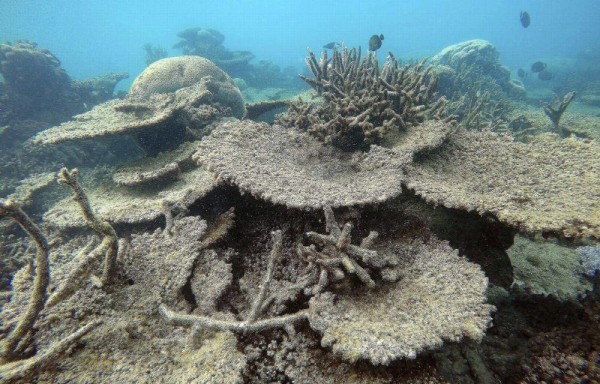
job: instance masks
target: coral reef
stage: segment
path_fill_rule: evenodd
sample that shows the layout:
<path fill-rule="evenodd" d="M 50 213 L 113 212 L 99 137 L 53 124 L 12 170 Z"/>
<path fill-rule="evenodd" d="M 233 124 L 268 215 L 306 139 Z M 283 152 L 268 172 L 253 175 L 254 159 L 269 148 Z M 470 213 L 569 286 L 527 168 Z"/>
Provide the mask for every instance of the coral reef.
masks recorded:
<path fill-rule="evenodd" d="M 249 69 L 249 63 L 254 57 L 253 53 L 246 51 L 230 51 L 223 46 L 225 36 L 218 31 L 213 29 L 206 29 L 197 27 L 187 29 L 177 34 L 182 40 L 173 47 L 180 49 L 186 55 L 192 55 L 204 57 L 212 61 L 218 66 L 229 73 L 236 74 L 241 71 L 244 72 Z"/>
<path fill-rule="evenodd" d="M 494 90 L 499 88 L 504 94 L 514 97 L 525 97 L 525 91 L 523 87 L 510 79 L 510 70 L 504 66 L 500 64 L 498 50 L 486 40 L 476 39 L 462 42 L 445 48 L 431 58 L 430 62 L 439 78 L 438 91 L 449 98 L 455 100 L 455 94 L 465 93 L 471 88 L 476 88 L 476 85 L 486 85 L 489 89 L 480 89 L 480 91 L 488 91 L 494 94 L 498 94 Z"/>
<path fill-rule="evenodd" d="M 153 162 L 146 160 L 148 167 L 143 171 L 135 164 L 129 168 L 120 168 L 112 178 L 116 180 L 117 184 L 111 180 L 107 180 L 97 187 L 89 188 L 88 195 L 95 203 L 98 217 L 114 224 L 141 224 L 150 222 L 167 214 L 183 212 L 191 205 L 214 189 L 217 184 L 210 173 L 198 167 L 176 166 L 177 172 L 176 177 L 158 177 L 169 164 L 177 164 L 177 161 L 169 161 L 182 153 L 176 150 L 174 154 L 163 154 L 162 161 L 158 160 Z M 67 198 L 58 202 L 44 214 L 44 219 L 50 226 L 58 228 L 66 228 L 81 227 L 85 225 L 85 221 L 77 214 L 78 206 Z M 152 175 L 157 177 L 150 177 L 150 190 L 143 190 L 145 180 L 139 180 L 143 175 Z"/>
<path fill-rule="evenodd" d="M 119 72 L 117 73 L 109 73 L 92 78 L 80 81 L 73 81 L 72 86 L 80 97 L 81 101 L 86 109 L 90 109 L 94 106 L 109 100 L 115 98 L 115 86 L 122 80 L 129 78 L 129 74 L 125 72 Z"/>
<path fill-rule="evenodd" d="M 457 128 L 446 113 L 446 100 L 436 95 L 436 68 L 421 62 L 402 67 L 391 53 L 381 69 L 372 53 L 361 59 L 359 51 L 342 48 L 331 59 L 310 54 L 306 61 L 315 78 L 304 78 L 320 96 L 314 104 L 297 102 L 273 125 L 249 120 L 282 101 L 245 106 L 233 80 L 208 60 L 195 56 L 158 60 L 139 76 L 125 100 L 106 102 L 72 122 L 37 135 L 37 142 L 106 138 L 116 149 L 134 139 L 147 151 L 133 162 L 118 159 L 98 166 L 86 179 L 64 168 L 58 177 L 74 193 L 43 214 L 43 228 L 51 234 L 45 253 L 52 279 L 44 296 L 49 298 L 31 320 L 27 313 L 31 297 L 39 298 L 32 264 L 27 264 L 12 277 L 12 292 L 0 292 L 0 339 L 10 341 L 21 319 L 27 319 L 26 333 L 17 344 L 17 361 L 0 361 L 0 382 L 222 382 L 373 383 L 516 382 L 535 378 L 597 380 L 597 343 L 585 345 L 585 339 L 595 341 L 598 322 L 598 297 L 581 275 L 572 278 L 582 285 L 565 292 L 543 282 L 539 295 L 533 279 L 512 286 L 513 276 L 545 278 L 554 264 L 538 255 L 552 245 L 545 243 L 524 258 L 539 268 L 528 274 L 506 255 L 516 232 L 557 237 L 556 243 L 596 243 L 600 231 L 597 146 L 594 141 L 543 135 L 523 143 L 489 132 L 467 131 L 463 128 L 481 128 L 482 117 L 503 123 L 495 92 L 472 93 L 464 99 L 465 116 Z M 34 214 L 40 215 L 59 195 L 40 193 L 53 177 L 30 177 L 12 197 L 24 203 L 42 199 Z M 34 257 L 34 241 L 23 241 L 17 225 L 0 222 L 2 250 L 17 258 Z M 484 61 L 503 74 L 492 51 L 475 44 L 445 58 L 447 67 L 463 58 L 466 74 Z M 197 38 L 217 51 L 225 38 L 214 30 L 189 30 L 186 42 Z M 568 265 L 575 273 L 596 270 L 574 257 Z M 521 238 L 512 249 L 524 248 Z M 92 146 L 101 152 L 108 144 Z"/>
<path fill-rule="evenodd" d="M 206 125 L 220 117 L 232 115 L 241 118 L 245 111 L 241 95 L 229 76 L 205 59 L 192 56 L 184 56 L 157 61 L 143 71 L 135 80 L 127 97 L 123 100 L 110 101 L 99 105 L 90 111 L 78 116 L 74 120 L 46 130 L 35 136 L 33 142 L 39 144 L 53 144 L 69 140 L 78 140 L 118 134 L 128 134 L 134 136 L 139 144 L 151 155 L 161 151 L 177 147 L 186 136 L 186 129 L 201 130 Z"/>
<path fill-rule="evenodd" d="M 449 100 L 448 107 L 448 113 L 456 116 L 457 123 L 464 128 L 479 130 L 483 129 L 506 130 L 511 122 L 510 112 L 515 108 L 513 100 L 525 98 L 525 89 L 521 84 L 510 79 L 510 70 L 499 62 L 499 52 L 492 44 L 484 40 L 470 40 L 446 47 L 431 59 L 432 72 L 438 77 L 438 92 Z"/>
<path fill-rule="evenodd" d="M 342 46 L 341 52 L 333 48 L 333 57 L 329 59 L 325 50 L 318 62 L 311 51 L 305 61 L 315 78 L 300 77 L 311 85 L 324 100 L 324 104 L 292 104 L 287 114 L 278 121 L 284 126 L 292 126 L 310 133 L 325 143 L 329 143 L 344 150 L 367 149 L 370 144 L 380 144 L 389 134 L 405 131 L 429 119 L 445 119 L 444 110 L 445 100 L 442 98 L 435 100 L 436 78 L 429 75 L 430 68 L 424 68 L 424 61 L 413 67 L 406 66 L 401 69 L 398 62 L 391 53 L 380 71 L 375 54 L 369 53 L 362 59 L 359 51 Z"/>

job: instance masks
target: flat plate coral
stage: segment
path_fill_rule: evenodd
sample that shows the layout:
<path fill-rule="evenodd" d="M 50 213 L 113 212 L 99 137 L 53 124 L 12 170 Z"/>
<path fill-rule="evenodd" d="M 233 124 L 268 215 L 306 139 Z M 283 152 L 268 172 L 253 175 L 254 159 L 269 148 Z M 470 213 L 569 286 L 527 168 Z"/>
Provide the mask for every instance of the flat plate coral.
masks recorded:
<path fill-rule="evenodd" d="M 358 291 L 345 295 L 321 294 L 311 299 L 309 318 L 311 327 L 324 334 L 320 344 L 332 349 L 346 360 L 353 362 L 365 358 L 372 363 L 386 365 L 394 360 L 404 358 L 415 358 L 420 351 L 441 346 L 444 341 L 459 341 L 465 336 L 477 340 L 481 339 L 491 319 L 490 312 L 494 306 L 485 303 L 485 294 L 488 281 L 479 267 L 463 258 L 445 242 L 431 238 L 426 244 L 418 241 L 412 244 L 391 244 L 392 250 L 400 259 L 397 272 L 400 277 L 399 282 L 376 289 Z"/>
<path fill-rule="evenodd" d="M 156 219 L 165 213 L 164 203 L 182 207 L 188 207 L 198 199 L 204 196 L 216 186 L 212 174 L 200 168 L 195 168 L 186 172 L 182 172 L 178 179 L 165 185 L 158 191 L 156 189 L 146 190 L 139 188 L 129 188 L 108 183 L 96 188 L 90 189 L 86 191 L 98 216 L 102 219 L 114 224 L 135 224 L 148 222 Z M 85 221 L 79 212 L 79 207 L 70 197 L 60 201 L 44 215 L 44 219 L 49 225 L 60 228 L 71 228 L 85 226 Z"/>
<path fill-rule="evenodd" d="M 405 183 L 419 195 L 430 202 L 448 207 L 493 214 L 501 220 L 526 232 L 540 232 L 568 237 L 590 236 L 600 238 L 600 160 L 598 156 L 600 148 L 596 143 L 571 138 L 560 140 L 554 135 L 540 135 L 527 144 L 518 143 L 508 138 L 489 133 L 459 131 L 451 136 L 447 145 L 437 152 L 429 155 L 421 162 L 408 165 Z"/>
<path fill-rule="evenodd" d="M 290 207 L 304 209 L 319 209 L 327 205 L 334 207 L 376 203 L 385 201 L 401 193 L 402 168 L 411 158 L 410 154 L 399 153 L 374 145 L 368 153 L 347 154 L 328 146 L 324 146 L 314 137 L 291 128 L 287 129 L 277 125 L 273 126 L 247 121 L 227 121 L 218 125 L 209 136 L 203 138 L 193 158 L 204 167 L 215 173 L 218 177 L 239 187 L 242 192 L 248 192 L 259 198 Z"/>

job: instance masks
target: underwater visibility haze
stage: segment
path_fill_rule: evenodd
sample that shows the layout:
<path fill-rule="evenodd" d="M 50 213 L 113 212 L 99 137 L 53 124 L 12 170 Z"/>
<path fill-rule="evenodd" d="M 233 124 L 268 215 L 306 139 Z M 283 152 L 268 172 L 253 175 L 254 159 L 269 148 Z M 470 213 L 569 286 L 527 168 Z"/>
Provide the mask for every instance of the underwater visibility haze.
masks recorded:
<path fill-rule="evenodd" d="M 249 1 L 146 1 L 0 0 L 0 383 L 600 383 L 600 2 L 592 0 L 561 1 Z"/>

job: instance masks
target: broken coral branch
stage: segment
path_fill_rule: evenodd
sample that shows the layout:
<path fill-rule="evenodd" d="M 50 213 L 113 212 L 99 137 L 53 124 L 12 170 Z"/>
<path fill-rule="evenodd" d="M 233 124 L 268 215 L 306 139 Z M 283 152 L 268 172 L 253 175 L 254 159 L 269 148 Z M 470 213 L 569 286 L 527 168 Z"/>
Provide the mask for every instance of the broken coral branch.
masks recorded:
<path fill-rule="evenodd" d="M 275 328 L 283 328 L 307 319 L 307 311 L 301 310 L 295 313 L 264 319 L 257 320 L 258 315 L 267 307 L 264 304 L 266 300 L 274 269 L 275 261 L 280 258 L 282 250 L 282 235 L 280 230 L 272 232 L 273 244 L 269 259 L 269 264 L 257 297 L 254 301 L 245 321 L 231 321 L 215 319 L 205 316 L 176 313 L 163 304 L 160 305 L 159 312 L 166 321 L 173 325 L 186 326 L 194 327 L 196 331 L 201 328 L 224 331 L 225 330 L 244 333 L 249 332 L 258 332 Z"/>
<path fill-rule="evenodd" d="M 45 237 L 37 226 L 21 208 L 13 202 L 9 201 L 0 201 L 0 216 L 5 216 L 10 218 L 19 224 L 35 242 L 37 250 L 36 253 L 36 272 L 29 302 L 27 309 L 16 326 L 3 341 L 0 356 L 8 360 L 13 360 L 21 358 L 29 344 L 28 342 L 24 342 L 27 336 L 32 330 L 34 324 L 39 314 L 45 305 L 47 297 L 47 289 L 50 281 L 49 262 L 48 256 L 49 250 L 48 242 Z"/>
<path fill-rule="evenodd" d="M 576 95 L 576 92 L 573 91 L 566 94 L 560 102 L 556 110 L 549 104 L 544 105 L 543 109 L 545 113 L 550 119 L 553 125 L 555 130 L 559 133 L 561 137 L 565 137 L 567 132 L 559 126 L 561 117 Z"/>
<path fill-rule="evenodd" d="M 0 382 L 11 382 L 17 380 L 23 380 L 40 371 L 53 362 L 70 347 L 87 334 L 97 327 L 102 324 L 102 321 L 98 320 L 91 322 L 54 344 L 46 351 L 39 355 L 23 360 L 0 366 Z"/>
<path fill-rule="evenodd" d="M 74 199 L 79 205 L 88 225 L 94 230 L 104 237 L 103 243 L 106 247 L 103 272 L 101 279 L 102 285 L 110 284 L 115 274 L 117 256 L 118 252 L 118 240 L 116 232 L 112 226 L 107 222 L 100 219 L 96 216 L 84 191 L 81 187 L 78 181 L 78 171 L 76 168 L 69 172 L 66 168 L 62 168 L 59 174 L 59 182 L 67 185 L 72 189 Z"/>

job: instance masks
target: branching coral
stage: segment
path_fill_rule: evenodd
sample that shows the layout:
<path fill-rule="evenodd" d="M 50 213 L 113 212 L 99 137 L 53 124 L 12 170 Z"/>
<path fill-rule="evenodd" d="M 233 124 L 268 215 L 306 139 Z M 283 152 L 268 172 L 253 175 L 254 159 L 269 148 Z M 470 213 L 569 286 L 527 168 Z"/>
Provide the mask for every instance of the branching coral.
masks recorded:
<path fill-rule="evenodd" d="M 345 273 L 353 274 L 368 287 L 374 287 L 375 283 L 366 269 L 361 266 L 357 261 L 372 263 L 378 256 L 376 251 L 368 249 L 379 234 L 373 231 L 363 240 L 359 246 L 351 244 L 351 232 L 353 227 L 351 223 L 346 223 L 341 230 L 336 222 L 332 208 L 328 206 L 324 208 L 328 235 L 311 232 L 306 233 L 307 238 L 323 247 L 318 251 L 314 244 L 308 246 L 298 245 L 297 250 L 298 255 L 308 263 L 309 270 L 317 269 L 318 281 L 313 281 L 314 285 L 310 290 L 310 294 L 314 295 L 324 290 L 331 281 L 339 280 L 345 277 Z"/>
<path fill-rule="evenodd" d="M 104 266 L 101 281 L 103 285 L 110 284 L 115 275 L 116 261 L 118 250 L 118 237 L 113 227 L 108 222 L 98 219 L 92 208 L 88 199 L 85 193 L 78 182 L 78 171 L 76 168 L 69 172 L 65 167 L 59 172 L 60 182 L 70 187 L 73 193 L 73 198 L 79 205 L 88 225 L 95 231 L 104 237 L 102 243 L 105 243 L 106 251 L 104 261 Z"/>
<path fill-rule="evenodd" d="M 429 119 L 447 119 L 445 115 L 445 99 L 435 97 L 436 79 L 430 72 L 430 67 L 425 68 L 425 60 L 414 66 L 401 67 L 391 52 L 380 70 L 375 53 L 368 53 L 362 60 L 360 51 L 343 46 L 340 52 L 334 47 L 332 59 L 327 58 L 327 50 L 323 52 L 319 62 L 312 51 L 305 60 L 315 78 L 301 77 L 323 97 L 325 103 L 314 105 L 292 104 L 288 113 L 280 118 L 281 124 L 293 126 L 309 132 L 324 142 L 332 144 L 345 150 L 366 149 L 373 143 L 381 143 L 389 132 L 404 131 Z"/>
<path fill-rule="evenodd" d="M 276 231 L 272 233 L 273 244 L 269 259 L 269 263 L 258 294 L 251 306 L 251 308 L 244 321 L 233 321 L 216 319 L 206 316 L 182 314 L 173 312 L 167 306 L 163 304 L 159 307 L 159 311 L 163 318 L 173 325 L 192 326 L 197 330 L 203 328 L 224 331 L 226 330 L 236 332 L 256 332 L 276 328 L 283 328 L 306 319 L 307 315 L 306 311 L 302 310 L 290 315 L 284 315 L 263 319 L 257 319 L 261 312 L 265 310 L 265 302 L 273 274 L 275 262 L 281 258 L 282 238 L 281 231 Z"/>
<path fill-rule="evenodd" d="M 5 216 L 10 218 L 19 224 L 35 242 L 37 250 L 36 255 L 36 274 L 31 295 L 27 309 L 16 326 L 2 342 L 1 346 L 0 355 L 3 359 L 12 360 L 22 358 L 30 344 L 28 337 L 39 314 L 44 307 L 47 299 L 47 290 L 50 280 L 50 276 L 48 256 L 49 248 L 47 240 L 35 223 L 15 204 L 10 201 L 0 201 L 0 216 Z"/>

